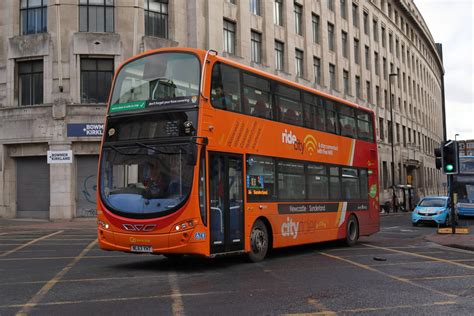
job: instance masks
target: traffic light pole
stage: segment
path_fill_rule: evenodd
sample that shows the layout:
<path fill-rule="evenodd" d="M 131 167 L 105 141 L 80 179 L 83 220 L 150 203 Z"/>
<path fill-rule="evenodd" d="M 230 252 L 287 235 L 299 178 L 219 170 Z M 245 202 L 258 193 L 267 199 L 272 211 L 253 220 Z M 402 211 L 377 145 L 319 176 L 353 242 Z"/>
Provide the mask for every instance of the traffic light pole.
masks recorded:
<path fill-rule="evenodd" d="M 452 174 L 448 174 L 450 175 L 447 175 L 448 181 L 448 188 L 449 192 L 448 193 L 449 199 L 449 203 L 448 207 L 450 208 L 451 214 L 451 222 L 452 234 L 455 234 L 456 222 L 455 214 L 455 210 L 453 186 L 453 180 L 454 176 Z"/>

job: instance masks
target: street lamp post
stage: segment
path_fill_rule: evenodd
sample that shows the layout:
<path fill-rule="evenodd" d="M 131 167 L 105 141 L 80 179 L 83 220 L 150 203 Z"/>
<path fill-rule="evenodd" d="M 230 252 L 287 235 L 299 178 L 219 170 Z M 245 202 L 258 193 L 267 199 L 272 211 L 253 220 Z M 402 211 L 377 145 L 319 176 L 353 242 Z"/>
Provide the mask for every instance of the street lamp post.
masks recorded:
<path fill-rule="evenodd" d="M 391 92 L 391 82 L 393 77 L 398 76 L 398 73 L 390 73 L 388 76 L 389 91 L 389 95 L 391 126 L 391 157 L 392 161 L 391 165 L 392 181 L 392 206 L 394 211 L 398 211 L 399 210 L 395 208 L 396 202 L 395 204 L 396 199 L 395 186 L 395 167 L 394 146 L 394 138 L 395 134 L 394 131 L 393 110 L 393 100 Z"/>

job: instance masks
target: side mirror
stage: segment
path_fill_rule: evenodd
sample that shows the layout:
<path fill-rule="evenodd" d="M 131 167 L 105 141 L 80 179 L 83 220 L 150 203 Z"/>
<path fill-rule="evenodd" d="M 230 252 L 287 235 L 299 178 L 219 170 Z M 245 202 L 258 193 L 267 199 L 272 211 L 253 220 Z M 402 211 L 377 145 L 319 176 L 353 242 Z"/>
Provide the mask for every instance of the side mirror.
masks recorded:
<path fill-rule="evenodd" d="M 187 151 L 186 164 L 191 166 L 195 166 L 196 165 L 197 155 L 197 144 L 193 142 L 190 142 L 187 146 Z"/>

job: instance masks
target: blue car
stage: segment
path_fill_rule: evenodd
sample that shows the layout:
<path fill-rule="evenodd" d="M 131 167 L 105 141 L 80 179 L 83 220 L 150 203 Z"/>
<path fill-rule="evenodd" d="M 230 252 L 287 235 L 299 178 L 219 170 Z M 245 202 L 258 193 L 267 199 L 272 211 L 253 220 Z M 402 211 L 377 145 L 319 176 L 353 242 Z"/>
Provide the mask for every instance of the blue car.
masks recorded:
<path fill-rule="evenodd" d="M 459 216 L 474 216 L 474 201 L 468 201 L 471 203 L 467 203 L 463 201 L 459 201 L 461 202 L 457 203 L 456 207 L 458 211 Z"/>
<path fill-rule="evenodd" d="M 450 209 L 448 206 L 448 197 L 440 196 L 433 197 L 426 197 L 420 200 L 416 207 L 412 213 L 412 223 L 414 227 L 421 223 L 433 223 L 448 226 L 450 222 Z"/>

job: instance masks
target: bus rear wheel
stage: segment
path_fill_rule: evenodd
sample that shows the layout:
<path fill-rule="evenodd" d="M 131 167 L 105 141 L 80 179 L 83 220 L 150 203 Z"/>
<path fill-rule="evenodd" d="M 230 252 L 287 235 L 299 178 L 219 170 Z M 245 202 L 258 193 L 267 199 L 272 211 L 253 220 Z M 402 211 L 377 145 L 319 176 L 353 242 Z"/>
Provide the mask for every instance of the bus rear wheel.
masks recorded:
<path fill-rule="evenodd" d="M 353 246 L 357 243 L 359 236 L 359 227 L 358 222 L 355 216 L 351 215 L 348 219 L 346 225 L 346 233 L 345 244 L 348 246 Z"/>
<path fill-rule="evenodd" d="M 258 262 L 262 261 L 265 257 L 268 251 L 269 244 L 268 231 L 266 225 L 259 219 L 253 224 L 250 236 L 250 252 L 248 253 L 248 257 L 251 262 Z"/>

